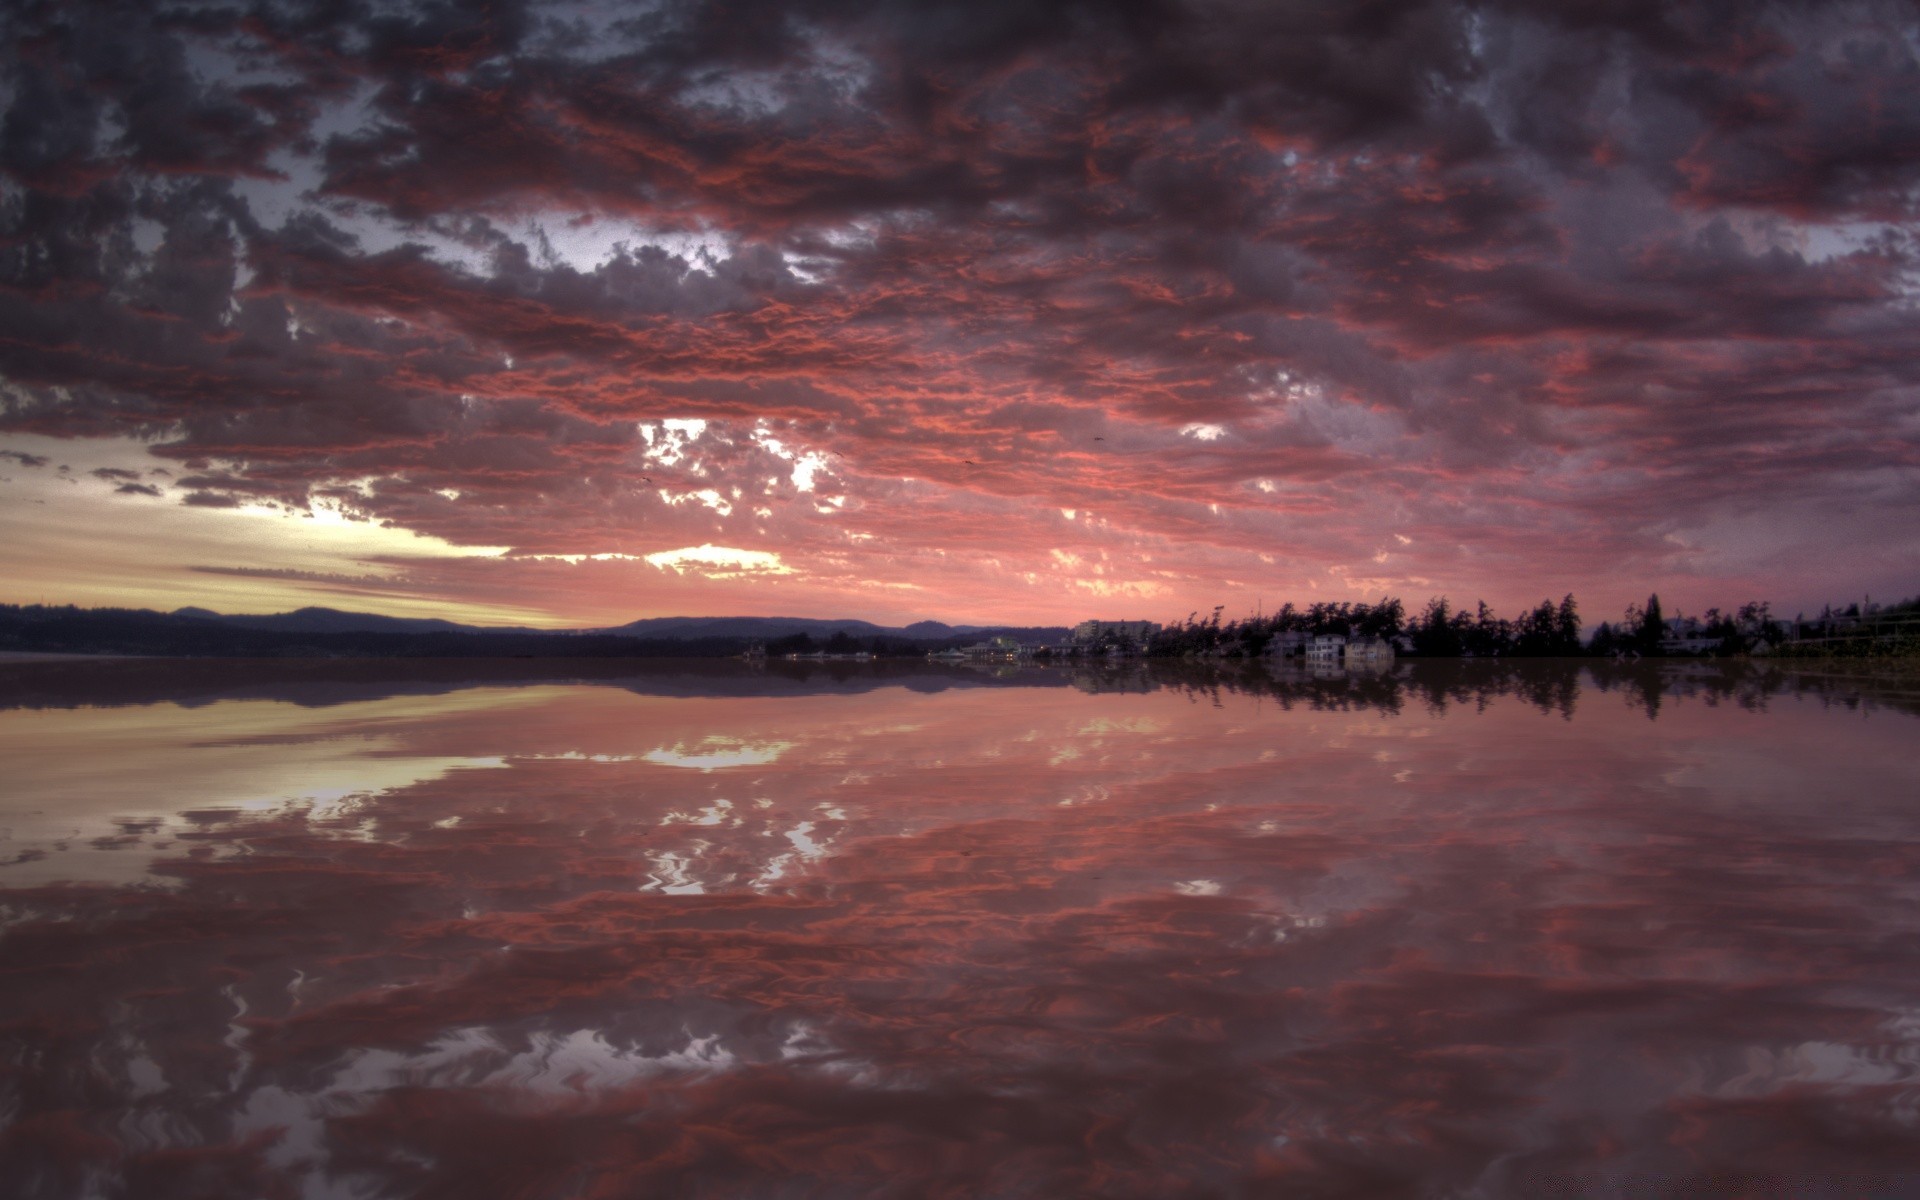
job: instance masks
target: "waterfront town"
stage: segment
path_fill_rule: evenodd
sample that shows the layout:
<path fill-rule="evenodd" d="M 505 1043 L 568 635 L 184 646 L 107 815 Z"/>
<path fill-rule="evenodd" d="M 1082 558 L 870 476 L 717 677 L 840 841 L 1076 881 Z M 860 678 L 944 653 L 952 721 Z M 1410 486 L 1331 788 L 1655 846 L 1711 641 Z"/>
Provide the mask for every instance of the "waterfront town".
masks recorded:
<path fill-rule="evenodd" d="M 1657 594 L 1627 609 L 1622 620 L 1583 630 L 1574 598 L 1569 594 L 1556 605 L 1548 600 L 1513 621 L 1498 617 L 1483 603 L 1473 611 L 1451 610 L 1444 598 L 1432 600 L 1423 612 L 1409 619 L 1398 599 L 1373 604 L 1315 604 L 1303 610 L 1286 605 L 1276 614 L 1221 624 L 1218 608 L 1204 621 L 1195 614 L 1176 627 L 1145 620 L 1085 620 L 1060 642 L 1026 641 L 1004 633 L 969 645 L 930 652 L 929 659 L 956 662 L 1011 662 L 1134 656 L 1263 659 L 1295 663 L 1310 668 L 1379 669 L 1403 655 L 1425 657 L 1608 657 L 1618 659 L 1910 652 L 1920 636 L 1920 600 L 1880 606 L 1868 598 L 1837 609 L 1829 604 L 1819 615 L 1777 619 L 1766 602 L 1751 602 L 1729 612 L 1713 607 L 1700 615 L 1664 614 Z"/>
<path fill-rule="evenodd" d="M 1074 627 L 1068 640 L 1056 643 L 1023 643 L 1013 637 L 1001 635 L 967 646 L 932 652 L 926 656 L 933 661 L 962 662 L 1013 662 L 1029 660 L 1135 657 L 1152 652 L 1154 636 L 1162 632 L 1161 624 L 1143 620 L 1121 621 L 1087 620 Z M 1274 634 L 1262 655 L 1270 659 L 1295 660 L 1311 667 L 1377 667 L 1391 664 L 1395 659 L 1396 644 L 1383 637 L 1289 631 Z M 1411 641 L 1404 638 L 1406 651 L 1412 651 Z"/>

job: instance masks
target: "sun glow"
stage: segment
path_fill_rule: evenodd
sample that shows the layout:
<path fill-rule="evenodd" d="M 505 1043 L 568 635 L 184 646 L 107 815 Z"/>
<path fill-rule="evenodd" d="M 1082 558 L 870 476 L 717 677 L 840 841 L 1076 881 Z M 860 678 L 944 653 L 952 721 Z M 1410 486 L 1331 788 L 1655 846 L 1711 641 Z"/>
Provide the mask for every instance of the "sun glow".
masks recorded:
<path fill-rule="evenodd" d="M 705 544 L 695 547 L 688 547 L 645 555 L 643 560 L 660 570 L 683 574 L 694 573 L 713 578 L 734 578 L 750 575 L 790 575 L 796 572 L 784 563 L 778 554 Z"/>

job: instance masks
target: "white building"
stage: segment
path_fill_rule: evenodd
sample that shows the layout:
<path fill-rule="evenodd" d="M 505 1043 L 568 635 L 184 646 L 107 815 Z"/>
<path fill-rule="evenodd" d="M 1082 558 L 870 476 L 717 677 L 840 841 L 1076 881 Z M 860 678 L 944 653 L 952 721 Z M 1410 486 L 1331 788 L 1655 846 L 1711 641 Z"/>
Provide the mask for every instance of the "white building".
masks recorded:
<path fill-rule="evenodd" d="M 1708 654 L 1720 648 L 1721 638 L 1707 636 L 1704 623 L 1693 617 L 1679 617 L 1666 620 L 1664 634 L 1660 642 L 1661 651 L 1665 654 Z"/>
<path fill-rule="evenodd" d="M 1162 627 L 1157 623 L 1146 621 L 1112 621 L 1088 620 L 1077 625 L 1072 632 L 1072 641 L 1079 643 L 1092 643 L 1109 634 L 1117 641 L 1124 644 L 1142 644 Z"/>
<path fill-rule="evenodd" d="M 1332 634 L 1316 634 L 1306 643 L 1305 656 L 1308 663 L 1318 665 L 1336 665 L 1342 662 L 1346 639 L 1344 635 Z"/>
<path fill-rule="evenodd" d="M 1361 637 L 1349 641 L 1345 647 L 1345 662 L 1351 666 L 1382 666 L 1391 664 L 1394 659 L 1394 647 L 1382 637 Z"/>

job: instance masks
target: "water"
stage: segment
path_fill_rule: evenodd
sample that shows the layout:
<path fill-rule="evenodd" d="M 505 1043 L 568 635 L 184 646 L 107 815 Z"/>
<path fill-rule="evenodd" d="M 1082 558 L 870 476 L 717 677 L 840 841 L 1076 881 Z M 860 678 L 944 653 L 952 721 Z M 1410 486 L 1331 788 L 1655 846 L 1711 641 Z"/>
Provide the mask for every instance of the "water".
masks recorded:
<path fill-rule="evenodd" d="M 1363 679 L 1198 674 L 1134 665 L 1100 672 L 524 664 L 22 664 L 0 670 L 0 1192 L 10 1196 L 572 1197 L 1901 1196 L 1920 1194 L 1920 688 L 1744 670 L 1426 663 Z"/>

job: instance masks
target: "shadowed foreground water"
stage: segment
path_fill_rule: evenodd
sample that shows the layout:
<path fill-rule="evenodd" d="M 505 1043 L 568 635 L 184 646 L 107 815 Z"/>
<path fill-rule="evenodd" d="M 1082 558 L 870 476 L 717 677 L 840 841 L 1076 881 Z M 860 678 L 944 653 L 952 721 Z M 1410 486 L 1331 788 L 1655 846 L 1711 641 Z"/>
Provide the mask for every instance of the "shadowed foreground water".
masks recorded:
<path fill-rule="evenodd" d="M 0 1193 L 20 1197 L 357 1196 L 495 1197 L 1906 1196 L 1920 1194 L 1920 728 L 1912 695 L 1776 674 L 1634 671 L 1554 664 L 1433 664 L 1364 679 L 1154 673 L 754 672 L 732 665 L 558 678 L 531 664 L 423 679 L 400 666 L 1 671 Z"/>

